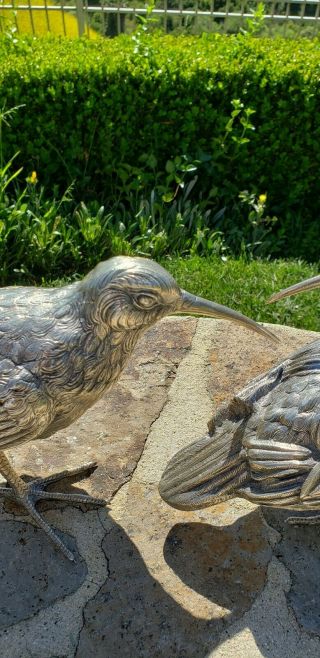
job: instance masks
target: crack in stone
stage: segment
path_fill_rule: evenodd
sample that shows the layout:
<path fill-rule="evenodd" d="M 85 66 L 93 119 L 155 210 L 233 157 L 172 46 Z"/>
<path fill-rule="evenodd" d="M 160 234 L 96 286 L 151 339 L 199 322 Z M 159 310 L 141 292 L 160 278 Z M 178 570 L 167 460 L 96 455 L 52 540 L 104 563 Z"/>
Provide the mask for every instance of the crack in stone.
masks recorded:
<path fill-rule="evenodd" d="M 110 578 L 111 573 L 110 564 L 110 559 L 107 555 L 103 545 L 105 538 L 111 533 L 111 529 L 107 530 L 100 516 L 99 512 L 97 512 L 97 516 L 100 524 L 105 534 L 101 537 L 100 548 L 105 557 L 106 561 L 106 568 L 107 574 L 100 586 L 99 587 L 97 582 L 98 589 L 93 596 L 88 599 L 85 603 L 81 610 L 82 622 L 81 626 L 79 630 L 76 642 L 75 650 L 72 658 L 76 658 L 79 649 L 81 638 L 81 634 L 85 626 L 86 621 L 85 614 L 85 610 L 88 604 L 96 598 L 99 594 L 106 581 Z"/>
<path fill-rule="evenodd" d="M 138 460 L 136 461 L 135 466 L 131 473 L 124 481 L 120 483 L 118 487 L 114 492 L 108 503 L 108 506 L 113 501 L 116 495 L 127 483 L 133 479 L 136 470 L 143 455 L 147 441 L 155 424 L 159 419 L 161 415 L 170 401 L 170 393 L 171 383 L 168 387 L 166 383 L 172 379 L 176 379 L 179 367 L 184 360 L 189 354 L 192 349 L 193 342 L 197 332 L 198 324 L 197 320 L 190 345 L 187 349 L 184 356 L 179 363 L 172 363 L 171 367 L 168 371 L 165 384 L 168 388 L 166 398 L 162 406 L 157 415 L 150 424 L 149 430 L 145 438 L 144 445 Z M 107 529 L 98 510 L 97 514 L 99 521 L 105 533 L 101 540 L 100 547 L 105 557 L 107 574 L 106 578 L 97 591 L 91 598 L 87 600 L 81 612 L 82 614 L 82 623 L 78 634 L 73 658 L 77 658 L 81 640 L 81 635 L 86 623 L 85 612 L 86 608 L 90 603 L 92 601 L 98 597 L 100 592 L 111 574 L 110 564 L 110 560 L 103 545 L 106 537 L 110 534 L 112 529 Z M 172 373 L 175 376 L 172 378 Z"/>
<path fill-rule="evenodd" d="M 0 627 L 0 638 L 10 629 L 22 623 L 28 623 L 53 606 L 57 601 L 62 602 L 69 597 L 82 585 L 86 578 L 88 572 L 86 563 L 81 554 L 79 552 L 78 557 L 78 573 L 71 574 L 74 578 L 74 583 L 69 590 L 62 593 L 58 590 L 53 598 L 46 601 L 39 591 L 35 590 L 34 599 L 35 610 L 26 608 L 26 613 L 21 613 L 21 607 L 14 608 L 17 614 L 17 618 L 12 618 L 12 622 Z M 51 544 L 43 546 L 43 531 L 35 524 L 24 517 L 20 519 L 13 518 L 10 516 L 0 522 L 8 524 L 7 529 L 13 529 L 14 536 L 19 536 L 21 532 L 26 532 L 28 541 L 34 541 L 38 551 L 44 551 L 48 554 L 52 553 L 50 558 L 58 562 L 61 558 L 61 554 L 54 549 Z M 66 540 L 72 543 L 72 550 L 78 550 L 76 539 L 69 532 L 60 530 L 57 531 L 65 536 Z M 53 577 L 52 570 L 44 571 L 49 580 Z M 22 578 L 22 584 L 24 585 L 23 570 L 19 577 Z M 22 585 L 20 593 L 22 598 L 24 593 Z M 68 573 L 66 570 L 66 581 L 68 584 Z M 80 581 L 79 584 L 76 579 L 78 574 Z M 17 567 L 21 570 L 23 566 Z M 4 578 L 4 571 L 1 577 Z M 37 533 L 32 533 L 33 529 Z M 83 579 L 81 574 L 83 570 Z"/>
<path fill-rule="evenodd" d="M 159 412 L 150 425 L 149 430 L 145 438 L 143 448 L 141 451 L 140 455 L 135 464 L 130 474 L 121 482 L 117 488 L 113 493 L 109 501 L 108 502 L 107 506 L 110 505 L 114 498 L 125 485 L 132 480 L 133 477 L 141 459 L 142 459 L 144 452 L 146 443 L 148 439 L 153 426 L 157 422 L 166 406 L 168 402 L 168 395 L 166 400 L 165 400 L 163 405 Z"/>
<path fill-rule="evenodd" d="M 300 633 L 302 634 L 311 635 L 306 631 L 304 631 L 300 624 L 293 608 L 288 600 L 287 594 L 291 589 L 293 585 L 293 574 L 290 568 L 279 555 L 274 555 L 279 561 L 287 572 L 289 577 L 290 583 L 290 587 L 287 593 L 285 590 L 284 594 L 287 602 L 288 608 L 292 613 Z M 277 543 L 278 547 L 284 539 L 283 533 L 272 526 L 266 519 L 264 515 L 261 507 L 259 507 L 259 511 L 262 519 L 266 526 L 279 534 L 280 538 Z M 275 548 L 273 545 L 273 549 Z"/>
<path fill-rule="evenodd" d="M 75 650 L 74 655 L 73 653 L 74 658 L 76 658 L 76 657 L 79 647 L 81 637 L 81 633 L 84 627 L 85 623 L 85 608 L 82 608 L 81 612 L 82 620 L 81 626 L 79 630 L 77 639 L 76 641 Z"/>
<path fill-rule="evenodd" d="M 179 362 L 174 362 L 168 363 L 168 369 L 165 382 L 164 384 L 159 384 L 159 388 L 165 386 L 167 389 L 167 395 L 160 410 L 155 418 L 151 422 L 143 444 L 143 448 L 138 458 L 132 471 L 119 485 L 113 492 L 108 504 L 109 506 L 115 497 L 127 483 L 131 481 L 144 454 L 146 445 L 153 428 L 166 408 L 170 400 L 170 392 L 171 386 L 178 374 L 179 367 L 192 350 L 193 342 L 197 332 L 198 322 L 197 320 L 190 344 L 186 349 L 184 355 Z M 153 361 L 149 362 L 153 364 Z M 171 381 L 171 384 L 167 384 Z"/>
<path fill-rule="evenodd" d="M 309 631 L 303 627 L 302 623 L 299 620 L 296 612 L 294 608 L 289 599 L 288 595 L 294 586 L 295 575 L 289 565 L 285 563 L 285 562 L 280 556 L 276 556 L 279 561 L 288 573 L 290 581 L 290 588 L 284 592 L 288 608 L 292 615 L 297 626 L 299 632 L 301 636 L 306 636 L 309 638 L 320 638 L 320 633 Z"/>
<path fill-rule="evenodd" d="M 308 578 L 304 575 L 303 566 L 299 568 L 299 561 L 308 562 L 308 552 L 311 551 L 309 557 L 311 561 L 309 568 L 314 569 L 319 569 L 319 564 L 312 564 L 312 551 L 315 547 L 311 547 L 305 536 L 292 536 L 289 525 L 286 535 L 285 528 L 280 522 L 285 523 L 285 513 L 279 514 L 279 518 L 271 516 L 271 520 L 267 517 L 270 512 L 265 511 L 265 515 L 261 509 L 261 513 L 265 523 L 279 535 L 280 539 L 273 548 L 275 557 L 286 571 L 291 584 L 284 592 L 286 600 L 287 608 L 296 624 L 297 630 L 302 637 L 306 637 L 312 639 L 320 639 L 320 634 L 318 617 L 311 614 L 311 619 L 307 609 L 309 605 L 313 608 L 316 603 L 313 599 L 312 594 L 312 590 L 309 592 Z M 294 562 L 289 559 L 294 546 Z M 308 618 L 312 628 L 305 625 L 306 618 Z"/>
<path fill-rule="evenodd" d="M 290 583 L 290 587 L 287 593 L 285 590 L 284 594 L 287 602 L 288 608 L 292 613 L 300 633 L 302 634 L 311 635 L 306 631 L 304 631 L 300 624 L 293 608 L 288 600 L 287 594 L 291 590 L 293 583 L 293 574 L 290 568 L 279 555 L 274 555 L 279 561 L 287 572 L 289 577 Z M 283 532 L 273 527 L 266 519 L 264 515 L 261 507 L 259 507 L 259 513 L 263 521 L 267 527 L 274 531 L 278 533 L 280 537 L 277 543 L 278 547 L 284 539 Z M 269 584 L 266 582 L 266 586 Z M 274 550 L 275 546 L 272 547 Z"/>

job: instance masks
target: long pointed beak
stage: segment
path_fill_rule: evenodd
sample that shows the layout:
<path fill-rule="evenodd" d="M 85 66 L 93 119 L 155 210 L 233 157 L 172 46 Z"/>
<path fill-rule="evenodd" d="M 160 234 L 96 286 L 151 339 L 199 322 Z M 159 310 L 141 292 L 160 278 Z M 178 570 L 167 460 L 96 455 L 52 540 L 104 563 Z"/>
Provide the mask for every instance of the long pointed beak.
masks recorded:
<path fill-rule="evenodd" d="M 309 291 L 314 289 L 320 287 L 320 275 L 310 278 L 298 283 L 291 286 L 278 292 L 273 294 L 267 301 L 267 303 L 272 303 L 280 300 L 286 297 L 297 294 L 303 292 Z"/>
<path fill-rule="evenodd" d="M 246 328 L 254 331 L 268 338 L 275 342 L 279 342 L 279 340 L 272 332 L 258 324 L 253 320 L 227 307 L 191 294 L 183 290 L 182 291 L 182 298 L 181 305 L 176 312 L 179 313 L 197 314 L 218 319 L 226 319 L 242 325 Z"/>

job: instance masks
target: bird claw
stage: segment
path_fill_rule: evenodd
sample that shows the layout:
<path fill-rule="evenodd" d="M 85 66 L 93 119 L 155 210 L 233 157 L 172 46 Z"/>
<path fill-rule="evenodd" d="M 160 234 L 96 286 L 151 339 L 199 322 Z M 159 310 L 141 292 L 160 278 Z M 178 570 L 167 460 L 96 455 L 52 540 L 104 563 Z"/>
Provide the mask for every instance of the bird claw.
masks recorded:
<path fill-rule="evenodd" d="M 77 503 L 97 506 L 105 505 L 105 500 L 84 494 L 79 494 L 65 493 L 46 491 L 45 487 L 59 480 L 81 474 L 96 467 L 96 463 L 92 462 L 83 466 L 68 470 L 42 478 L 37 478 L 28 482 L 20 481 L 22 486 L 16 487 L 0 487 L 0 495 L 17 503 L 23 507 L 37 524 L 49 537 L 56 546 L 69 560 L 74 561 L 75 558 L 71 552 L 41 515 L 35 508 L 35 504 L 40 500 L 58 500 L 71 504 Z"/>
<path fill-rule="evenodd" d="M 71 469 L 67 469 L 58 473 L 54 473 L 50 475 L 43 478 L 36 478 L 32 480 L 32 484 L 41 483 L 45 483 L 46 485 L 57 482 L 62 479 L 69 478 L 91 471 L 95 470 L 97 467 L 97 462 L 93 461 L 85 464 L 81 466 Z"/>

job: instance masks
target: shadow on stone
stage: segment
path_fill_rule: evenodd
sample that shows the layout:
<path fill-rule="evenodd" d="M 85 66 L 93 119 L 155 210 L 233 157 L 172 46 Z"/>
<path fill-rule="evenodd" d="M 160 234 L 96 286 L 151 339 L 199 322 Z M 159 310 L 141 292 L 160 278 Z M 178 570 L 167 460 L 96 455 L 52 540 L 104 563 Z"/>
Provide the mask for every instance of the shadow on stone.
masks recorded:
<path fill-rule="evenodd" d="M 168 536 L 164 548 L 164 556 L 167 563 L 186 584 L 214 603 L 229 610 L 233 619 L 240 616 L 251 607 L 252 603 L 265 584 L 267 566 L 272 556 L 271 548 L 268 541 L 266 529 L 257 510 L 246 516 L 242 517 L 230 526 L 220 527 L 198 523 L 178 524 L 173 527 Z"/>
<path fill-rule="evenodd" d="M 43 531 L 28 523 L 3 520 L 0 526 L 0 582 L 1 594 L 0 617 L 0 627 L 8 627 L 24 619 L 30 618 L 40 610 L 78 589 L 86 578 L 87 570 L 86 565 L 78 553 L 75 540 L 67 534 L 56 531 L 74 554 L 76 559 L 74 563 L 69 562 L 51 543 Z"/>
<path fill-rule="evenodd" d="M 283 537 L 274 552 L 276 556 L 286 567 L 290 571 L 292 583 L 290 591 L 286 594 L 288 602 L 293 609 L 296 619 L 303 629 L 319 636 L 320 632 L 320 591 L 319 587 L 320 573 L 320 525 L 309 525 L 294 526 L 286 523 L 287 517 L 292 516 L 292 512 L 266 508 L 262 508 L 263 514 L 268 524 L 280 532 Z"/>
<path fill-rule="evenodd" d="M 249 607 L 265 583 L 267 565 L 271 555 L 271 550 L 266 538 L 267 531 L 258 513 L 255 511 L 228 527 L 217 528 L 201 523 L 178 524 L 170 531 L 164 546 L 165 560 L 187 585 L 217 604 L 216 614 L 207 619 L 199 618 L 195 609 L 193 615 L 176 602 L 150 573 L 135 546 L 121 527 L 114 524 L 104 541 L 103 547 L 109 562 L 109 577 L 96 596 L 86 605 L 84 613 L 85 624 L 81 633 L 76 658 L 131 658 L 135 656 L 142 658 L 166 658 L 173 656 L 181 658 L 202 658 L 218 645 L 221 632 Z M 220 606 L 230 610 L 227 614 Z"/>

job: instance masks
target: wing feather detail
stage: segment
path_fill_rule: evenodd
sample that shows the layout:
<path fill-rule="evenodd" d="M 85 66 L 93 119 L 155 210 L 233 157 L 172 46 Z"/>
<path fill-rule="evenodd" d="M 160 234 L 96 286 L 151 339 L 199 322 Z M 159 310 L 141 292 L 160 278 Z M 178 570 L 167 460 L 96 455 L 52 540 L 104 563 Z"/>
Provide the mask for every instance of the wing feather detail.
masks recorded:
<path fill-rule="evenodd" d="M 0 449 L 10 448 L 22 442 L 38 438 L 44 433 L 52 417 L 52 402 L 44 392 L 39 381 L 24 366 L 18 366 L 7 359 L 3 359 L 0 363 Z"/>

